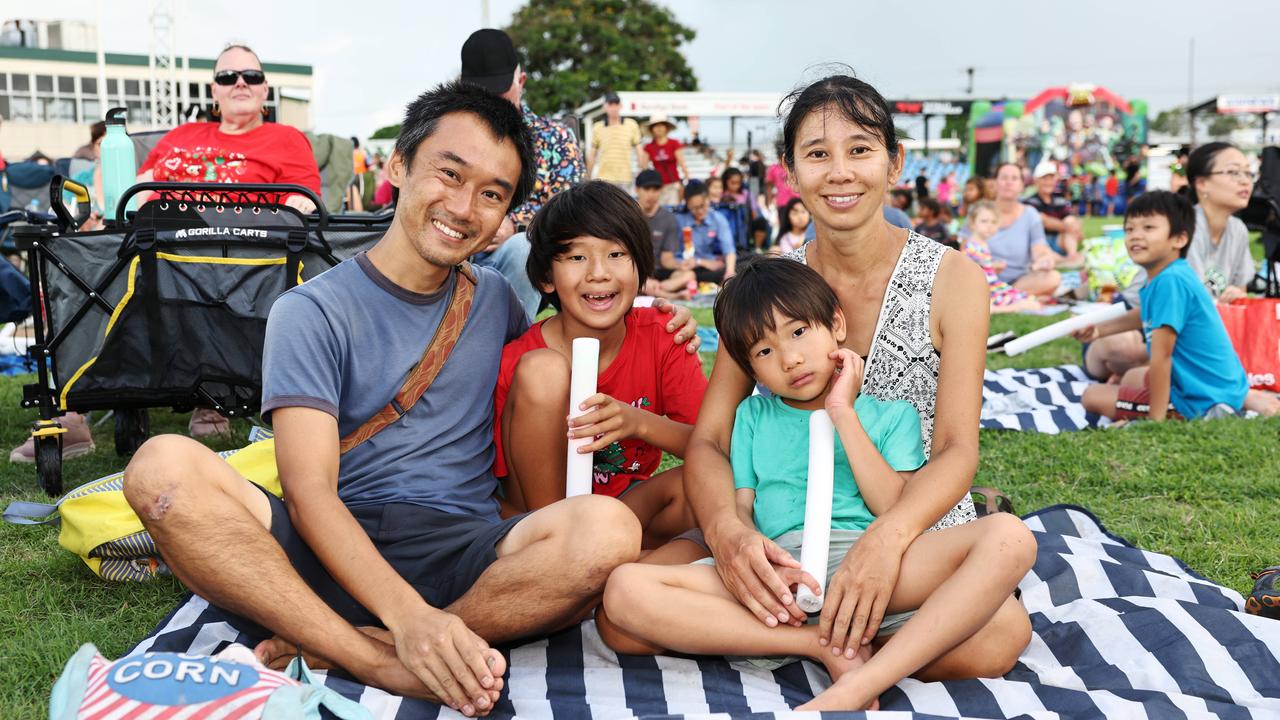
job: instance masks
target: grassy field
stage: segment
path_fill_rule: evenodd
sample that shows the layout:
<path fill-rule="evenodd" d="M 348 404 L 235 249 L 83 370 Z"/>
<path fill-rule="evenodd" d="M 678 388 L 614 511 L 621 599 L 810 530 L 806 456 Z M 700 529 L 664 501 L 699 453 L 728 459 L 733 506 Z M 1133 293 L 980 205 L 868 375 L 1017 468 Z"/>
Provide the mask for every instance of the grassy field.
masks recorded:
<path fill-rule="evenodd" d="M 1150 550 L 1172 554 L 1211 579 L 1246 593 L 1252 585 L 1247 572 L 1280 561 L 1276 498 L 1280 496 L 1280 418 L 1265 420 L 1226 420 L 1157 425 L 1151 424 L 1059 435 L 984 431 L 976 484 L 994 485 L 1010 495 L 1020 513 L 1061 502 L 1087 506 L 1114 532 Z M 63 664 L 82 642 L 94 642 L 108 658 L 120 655 L 151 630 L 183 594 L 180 585 L 171 579 L 123 586 L 98 580 L 78 559 L 56 546 L 56 529 L 0 524 L 0 718 L 45 717 L 48 692 Z M 16 447 L 26 436 L 33 414 L 18 407 L 22 387 L 32 376 L 0 378 L 0 448 Z M 121 468 L 124 462 L 114 455 L 110 420 L 96 430 L 97 452 L 64 465 L 64 483 L 68 489 Z M 1080 361 L 1078 344 L 1063 339 L 1014 358 L 991 356 L 988 367 L 1043 367 Z M 0 507 L 14 500 L 46 501 L 37 487 L 33 466 L 0 464 Z M 992 322 L 992 332 L 1009 329 L 1025 332 L 1053 319 L 1000 315 Z M 186 417 L 152 411 L 155 432 L 185 432 Z M 221 450 L 244 444 L 249 425 L 237 421 L 235 438 L 214 445 Z M 710 326 L 710 311 L 698 310 L 698 321 Z"/>

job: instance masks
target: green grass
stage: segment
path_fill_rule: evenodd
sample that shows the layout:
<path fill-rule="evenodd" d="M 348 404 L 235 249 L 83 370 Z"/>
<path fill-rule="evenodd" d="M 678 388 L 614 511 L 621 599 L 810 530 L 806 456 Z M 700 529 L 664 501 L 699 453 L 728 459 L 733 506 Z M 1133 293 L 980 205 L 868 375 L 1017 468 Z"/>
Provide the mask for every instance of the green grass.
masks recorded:
<path fill-rule="evenodd" d="M 984 431 L 976 483 L 997 486 L 1010 495 L 1020 513 L 1057 503 L 1074 503 L 1090 508 L 1113 532 L 1145 548 L 1177 556 L 1209 578 L 1245 593 L 1252 587 L 1247 572 L 1280 561 L 1280 536 L 1276 532 L 1276 498 L 1280 496 L 1280 418 L 1155 424 L 1057 435 Z M 82 642 L 94 642 L 107 657 L 119 656 L 151 630 L 183 594 L 179 584 L 168 578 L 145 584 L 112 584 L 96 578 L 77 558 L 59 548 L 53 528 L 0 525 L 0 718 L 37 718 L 45 716 L 48 693 L 63 664 Z M 121 468 L 124 462 L 114 455 L 110 421 L 94 432 L 98 451 L 64 465 L 64 483 L 68 489 Z M 24 439 L 35 414 L 18 408 L 22 385 L 32 377 L 0 378 L 0 448 L 14 447 Z M 1079 345 L 1062 339 L 1015 358 L 989 356 L 989 367 L 1039 367 L 1079 362 Z M 0 463 L 0 506 L 15 500 L 46 501 L 37 487 L 34 466 Z M 1012 329 L 1024 333 L 1056 318 L 996 316 L 991 332 Z M 152 411 L 154 432 L 185 432 L 186 417 Z M 244 444 L 248 425 L 237 421 L 235 438 L 214 445 L 219 450 Z M 699 323 L 711 326 L 710 309 L 694 310 Z M 1085 219 L 1087 233 L 1094 233 L 1106 219 Z M 711 354 L 703 353 L 704 366 L 709 369 Z"/>

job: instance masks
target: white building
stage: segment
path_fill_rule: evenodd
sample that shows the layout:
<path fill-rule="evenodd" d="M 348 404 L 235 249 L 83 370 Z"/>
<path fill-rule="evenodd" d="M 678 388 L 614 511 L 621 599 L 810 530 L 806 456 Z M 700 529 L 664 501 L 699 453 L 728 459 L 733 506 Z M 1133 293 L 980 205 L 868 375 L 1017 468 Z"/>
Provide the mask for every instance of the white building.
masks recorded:
<path fill-rule="evenodd" d="M 99 88 L 98 54 L 90 49 L 95 34 L 90 24 L 61 22 L 37 23 L 20 32 L 16 23 L 9 22 L 0 34 L 0 150 L 9 161 L 21 159 L 38 150 L 54 158 L 67 156 L 89 141 L 89 126 L 102 118 L 109 107 L 128 107 L 130 130 L 156 129 L 153 120 L 150 56 L 105 52 L 105 88 Z M 310 98 L 313 88 L 313 71 L 310 65 L 263 62 L 269 86 L 267 104 L 274 120 L 308 131 L 313 127 Z M 212 107 L 209 89 L 214 65 L 213 58 L 189 58 L 185 68 L 180 60 L 176 71 L 180 112 L 183 117 Z M 100 89 L 105 92 L 106 108 L 102 104 Z"/>

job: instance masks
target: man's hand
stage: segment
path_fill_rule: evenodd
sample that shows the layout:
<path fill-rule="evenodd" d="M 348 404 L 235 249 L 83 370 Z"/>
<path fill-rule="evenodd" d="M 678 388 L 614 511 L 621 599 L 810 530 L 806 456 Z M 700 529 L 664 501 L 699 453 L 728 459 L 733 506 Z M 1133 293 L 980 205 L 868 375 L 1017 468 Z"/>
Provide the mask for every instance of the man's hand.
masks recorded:
<path fill-rule="evenodd" d="M 829 355 L 837 361 L 837 370 L 831 381 L 831 389 L 825 402 L 825 407 L 828 413 L 833 416 L 844 411 L 851 411 L 862 386 L 864 362 L 857 354 L 845 348 L 840 348 Z"/>
<path fill-rule="evenodd" d="M 992 259 L 991 264 L 992 270 L 998 273 L 1006 269 L 1007 265 L 1007 261 L 999 259 Z"/>
<path fill-rule="evenodd" d="M 1046 271 L 1054 269 L 1056 263 L 1052 258 L 1046 257 L 1041 257 L 1032 261 L 1030 268 L 1033 271 Z"/>
<path fill-rule="evenodd" d="M 725 586 L 745 608 L 769 627 L 775 627 L 782 623 L 798 625 L 805 621 L 807 614 L 796 604 L 790 585 L 801 583 L 814 588 L 817 584 L 810 574 L 802 572 L 799 562 L 775 543 L 762 535 L 756 529 L 739 522 L 717 536 L 714 542 L 708 537 L 716 564 L 716 568 Z M 778 568 L 787 568 L 781 575 Z"/>
<path fill-rule="evenodd" d="M 505 241 L 515 234 L 516 228 L 514 222 L 508 214 L 504 219 L 490 243 L 486 245 L 482 252 L 492 252 L 499 248 Z"/>
<path fill-rule="evenodd" d="M 847 659 L 852 659 L 862 645 L 868 644 L 876 635 L 893 591 L 897 584 L 904 548 L 893 543 L 873 523 L 846 556 L 828 584 L 825 601 L 821 611 L 819 641 L 824 646 L 830 646 L 834 655 L 842 651 Z"/>
<path fill-rule="evenodd" d="M 507 666 L 501 654 L 468 628 L 458 616 L 424 605 L 391 629 L 397 656 L 406 668 L 419 678 L 433 694 L 454 709 L 466 715 L 487 714 L 499 697 L 502 677 Z"/>
<path fill-rule="evenodd" d="M 603 393 L 597 393 L 584 400 L 583 408 L 593 408 L 590 412 L 568 419 L 568 438 L 592 437 L 596 439 L 576 450 L 580 454 L 589 454 L 607 447 L 614 442 L 640 436 L 644 419 L 641 413 L 650 414 Z"/>
<path fill-rule="evenodd" d="M 661 312 L 671 313 L 673 317 L 666 326 L 666 331 L 674 334 L 673 341 L 677 344 L 685 343 L 686 352 L 693 354 L 697 352 L 701 341 L 697 334 L 697 324 L 688 308 L 682 305 L 677 305 L 659 297 L 651 306 Z"/>
<path fill-rule="evenodd" d="M 680 263 L 679 268 L 683 270 L 694 270 L 697 266 L 698 262 L 694 259 L 690 258 L 679 261 Z"/>

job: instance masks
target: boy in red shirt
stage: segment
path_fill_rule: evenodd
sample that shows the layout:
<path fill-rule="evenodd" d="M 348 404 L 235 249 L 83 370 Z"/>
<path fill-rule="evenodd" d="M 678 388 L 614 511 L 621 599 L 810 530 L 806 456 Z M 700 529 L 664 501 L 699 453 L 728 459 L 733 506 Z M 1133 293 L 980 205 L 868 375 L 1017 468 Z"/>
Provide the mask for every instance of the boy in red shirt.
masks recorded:
<path fill-rule="evenodd" d="M 504 485 L 503 513 L 531 511 L 565 497 L 567 441 L 571 436 L 595 438 L 579 451 L 594 453 L 593 492 L 619 498 L 633 510 L 644 528 L 644 548 L 653 548 L 694 525 L 684 494 L 681 466 L 655 475 L 664 451 L 682 458 L 707 384 L 699 358 L 673 342 L 665 329 L 667 318 L 651 308 L 632 308 L 632 302 L 654 267 L 649 226 L 632 197 L 606 182 L 592 181 L 556 195 L 535 217 L 527 233 L 531 246 L 527 267 L 530 278 L 559 313 L 535 325 L 504 348 L 495 395 L 496 474 Z M 593 410 L 567 422 L 572 340 L 592 336 L 600 341 L 598 392 L 583 404 Z"/>

